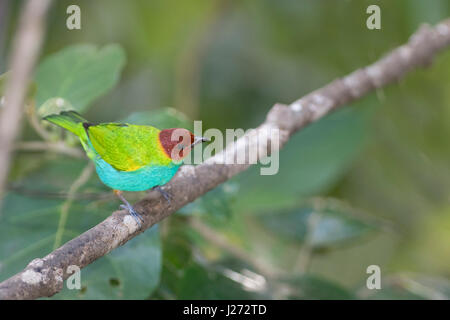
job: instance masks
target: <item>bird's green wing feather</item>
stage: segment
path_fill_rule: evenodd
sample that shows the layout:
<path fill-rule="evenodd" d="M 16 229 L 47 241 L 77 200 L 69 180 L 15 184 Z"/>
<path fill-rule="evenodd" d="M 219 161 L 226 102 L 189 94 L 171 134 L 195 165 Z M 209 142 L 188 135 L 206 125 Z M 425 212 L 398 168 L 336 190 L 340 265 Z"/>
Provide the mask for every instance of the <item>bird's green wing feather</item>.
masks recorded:
<path fill-rule="evenodd" d="M 92 125 L 86 128 L 90 142 L 95 150 L 100 156 L 105 161 L 118 170 L 123 171 L 135 171 L 146 165 L 168 165 L 170 160 L 162 151 L 159 143 L 158 136 L 160 130 L 151 126 L 111 123 Z"/>

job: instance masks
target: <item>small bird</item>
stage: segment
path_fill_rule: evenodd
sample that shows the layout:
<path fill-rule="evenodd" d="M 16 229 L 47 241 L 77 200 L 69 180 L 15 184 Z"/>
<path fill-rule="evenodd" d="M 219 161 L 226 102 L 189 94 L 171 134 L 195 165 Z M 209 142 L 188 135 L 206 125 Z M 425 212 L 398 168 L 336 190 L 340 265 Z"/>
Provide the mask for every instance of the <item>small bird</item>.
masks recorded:
<path fill-rule="evenodd" d="M 94 124 L 89 122 L 75 111 L 63 111 L 63 112 L 46 116 L 43 119 L 55 124 L 73 133 L 79 137 L 81 143 L 89 158 L 94 161 L 97 174 L 103 183 L 114 190 L 114 192 L 124 204 L 120 207 L 126 209 L 135 219 L 139 226 L 141 226 L 142 217 L 124 197 L 121 191 L 142 191 L 154 188 L 160 192 L 166 200 L 170 202 L 170 195 L 160 187 L 165 184 L 173 177 L 194 145 L 210 140 L 203 137 L 194 136 L 191 132 L 183 128 L 175 128 L 160 130 L 152 126 L 120 123 L 108 123 Z"/>

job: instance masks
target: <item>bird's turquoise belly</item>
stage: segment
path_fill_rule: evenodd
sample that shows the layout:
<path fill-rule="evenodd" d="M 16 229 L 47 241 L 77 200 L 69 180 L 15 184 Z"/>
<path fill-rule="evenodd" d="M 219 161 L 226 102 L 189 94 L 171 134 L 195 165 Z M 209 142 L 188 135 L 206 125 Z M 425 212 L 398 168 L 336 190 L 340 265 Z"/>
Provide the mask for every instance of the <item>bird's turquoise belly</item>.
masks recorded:
<path fill-rule="evenodd" d="M 97 174 L 103 183 L 113 189 L 125 191 L 144 191 L 158 185 L 164 185 L 174 176 L 180 166 L 173 164 L 169 166 L 146 166 L 134 171 L 119 171 L 115 169 L 109 164 L 99 157 L 95 161 Z"/>

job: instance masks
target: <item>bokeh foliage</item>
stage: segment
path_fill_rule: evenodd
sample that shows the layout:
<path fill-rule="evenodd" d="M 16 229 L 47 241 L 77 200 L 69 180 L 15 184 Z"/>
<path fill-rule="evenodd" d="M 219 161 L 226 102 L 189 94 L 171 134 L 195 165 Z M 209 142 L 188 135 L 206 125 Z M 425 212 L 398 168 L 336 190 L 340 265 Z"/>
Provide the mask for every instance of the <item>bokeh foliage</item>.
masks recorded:
<path fill-rule="evenodd" d="M 273 176 L 261 176 L 257 165 L 184 208 L 180 212 L 83 270 L 81 291 L 65 290 L 53 298 L 101 299 L 106 298 L 141 299 L 245 298 L 292 299 L 448 299 L 450 270 L 450 151 L 448 144 L 450 125 L 450 56 L 448 52 L 439 56 L 430 68 L 413 72 L 399 83 L 380 90 L 311 125 L 293 137 L 280 153 L 280 172 Z M 288 103 L 340 76 L 372 62 L 389 50 L 405 42 L 422 22 L 433 24 L 450 15 L 450 4 L 445 0 L 377 1 L 382 11 L 382 31 L 372 31 L 365 29 L 366 7 L 374 1 L 304 1 L 290 0 L 232 1 L 118 0 L 78 1 L 82 11 L 82 30 L 70 31 L 65 28 L 65 9 L 71 2 L 57 1 L 51 12 L 44 51 L 34 77 L 36 88 L 30 91 L 31 103 L 39 116 L 62 109 L 76 109 L 93 121 L 124 121 L 161 127 L 192 127 L 192 120 L 202 119 L 204 128 L 250 128 L 262 121 L 269 108 L 276 102 Z M 56 245 L 71 239 L 101 221 L 119 205 L 94 174 L 69 198 L 70 188 L 87 165 L 87 161 L 47 152 L 17 152 L 0 222 L 0 281 L 19 271 L 31 260 L 49 253 Z M 365 290 L 366 267 L 372 264 L 380 265 L 382 272 L 382 291 Z M 41 124 L 50 134 L 50 142 L 62 142 L 70 148 L 79 147 L 74 137 L 52 126 Z M 9 29 L 15 25 L 19 1 L 12 1 Z M 42 139 L 26 124 L 22 140 Z M 216 235 L 215 241 L 198 226 L 198 222 Z M 0 73 L 6 72 L 0 51 Z M 143 194 L 129 194 L 136 201 Z M 0 77 L 0 95 L 4 83 Z M 10 31 L 5 43 L 11 42 Z"/>

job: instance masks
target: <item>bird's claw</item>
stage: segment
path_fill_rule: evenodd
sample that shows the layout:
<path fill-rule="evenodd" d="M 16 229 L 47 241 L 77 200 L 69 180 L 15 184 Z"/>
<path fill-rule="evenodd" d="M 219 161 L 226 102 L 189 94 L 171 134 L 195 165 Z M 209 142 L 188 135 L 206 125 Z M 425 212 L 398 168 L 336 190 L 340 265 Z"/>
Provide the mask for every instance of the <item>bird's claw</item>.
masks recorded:
<path fill-rule="evenodd" d="M 131 206 L 128 206 L 124 204 L 123 204 L 119 206 L 121 207 L 120 208 L 127 210 L 131 216 L 135 219 L 136 223 L 140 226 L 138 227 L 141 228 L 144 221 L 144 220 L 140 214 Z"/>
<path fill-rule="evenodd" d="M 164 198 L 168 203 L 169 205 L 171 202 L 172 196 L 167 192 L 164 190 L 163 190 L 161 186 L 157 186 L 153 188 L 158 191 Z"/>

